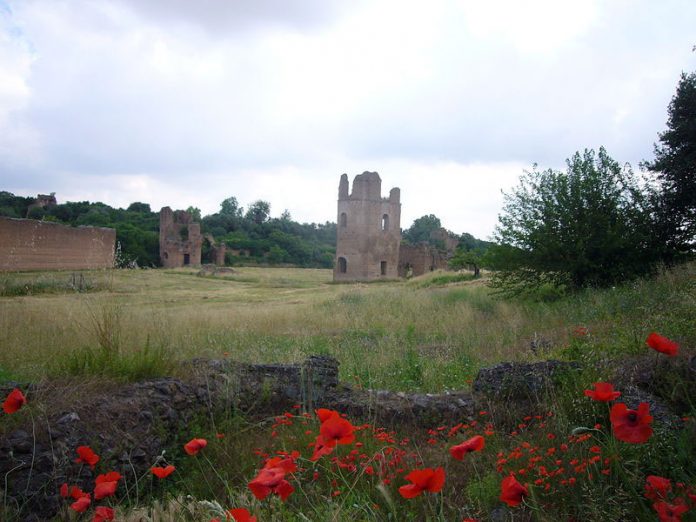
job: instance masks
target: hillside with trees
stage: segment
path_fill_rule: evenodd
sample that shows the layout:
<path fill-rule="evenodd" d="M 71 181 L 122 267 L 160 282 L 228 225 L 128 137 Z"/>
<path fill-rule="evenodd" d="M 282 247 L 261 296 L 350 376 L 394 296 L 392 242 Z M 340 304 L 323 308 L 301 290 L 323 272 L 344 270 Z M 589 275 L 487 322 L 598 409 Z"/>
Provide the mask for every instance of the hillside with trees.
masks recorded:
<path fill-rule="evenodd" d="M 195 220 L 200 220 L 202 233 L 213 235 L 218 242 L 224 242 L 230 250 L 227 264 L 287 264 L 301 267 L 332 268 L 335 249 L 336 232 L 335 223 L 311 224 L 294 222 L 287 210 L 278 218 L 270 218 L 270 203 L 256 200 L 245 212 L 233 196 L 223 201 L 217 213 L 202 217 L 199 209 L 191 207 L 187 210 L 193 214 Z M 148 203 L 134 202 L 125 209 L 112 207 L 100 202 L 67 202 L 43 208 L 30 206 L 35 200 L 31 197 L 16 196 L 9 192 L 0 192 L 0 216 L 19 218 L 41 219 L 76 226 L 86 225 L 108 227 L 116 229 L 121 261 L 124 265 L 135 262 L 139 266 L 159 266 L 159 214 L 152 211 Z M 209 245 L 204 243 L 203 262 L 208 261 Z"/>

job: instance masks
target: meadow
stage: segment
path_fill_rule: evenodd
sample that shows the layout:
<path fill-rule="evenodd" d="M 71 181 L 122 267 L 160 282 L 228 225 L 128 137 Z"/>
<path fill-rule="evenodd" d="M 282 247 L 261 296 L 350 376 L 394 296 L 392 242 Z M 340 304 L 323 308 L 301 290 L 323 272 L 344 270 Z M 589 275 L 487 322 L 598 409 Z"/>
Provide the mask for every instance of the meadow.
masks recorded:
<path fill-rule="evenodd" d="M 431 433 L 383 434 L 379 426 L 360 429 L 361 452 L 371 464 L 402 449 L 393 478 L 375 476 L 353 461 L 312 462 L 303 456 L 295 492 L 288 501 L 257 502 L 245 487 L 259 466 L 259 456 L 306 449 L 313 439 L 305 433 L 319 427 L 315 419 L 306 417 L 276 426 L 270 440 L 268 424 L 250 424 L 238 417 L 221 419 L 216 428 L 229 434 L 198 460 L 177 459 L 178 477 L 171 487 L 156 487 L 143 493 L 146 505 L 130 502 L 122 513 L 131 520 L 209 520 L 191 506 L 192 499 L 210 501 L 208 513 L 220 507 L 251 506 L 261 520 L 434 520 L 489 519 L 499 507 L 500 483 L 519 444 L 546 453 L 562 439 L 574 445 L 566 461 L 587 461 L 599 447 L 606 462 L 571 482 L 531 494 L 523 511 L 498 515 L 500 520 L 655 520 L 655 514 L 641 493 L 646 474 L 671 473 L 674 482 L 696 486 L 695 454 L 689 426 L 638 447 L 623 447 L 600 429 L 586 437 L 573 431 L 584 414 L 588 425 L 607 425 L 607 410 L 574 396 L 598 377 L 593 369 L 603 362 L 646 355 L 645 336 L 654 330 L 680 342 L 683 357 L 694 353 L 696 334 L 696 264 L 688 264 L 651 278 L 604 290 L 587 290 L 571 296 L 545 295 L 543 300 L 505 300 L 493 295 L 484 280 L 442 271 L 411 280 L 360 284 L 332 284 L 329 270 L 278 268 L 235 268 L 235 272 L 201 277 L 195 269 L 84 272 L 77 278 L 68 272 L 3 274 L 0 279 L 0 379 L 23 382 L 53 379 L 132 381 L 182 372 L 177 363 L 195 357 L 220 358 L 252 362 L 297 362 L 312 354 L 331 354 L 340 361 L 340 380 L 362 388 L 431 392 L 468 389 L 479 369 L 502 361 L 573 360 L 586 364 L 585 381 L 569 383 L 546 408 L 554 417 L 542 419 L 539 412 L 510 411 L 526 427 L 513 435 L 500 433 L 485 416 L 463 428 L 457 420 Z M 443 465 L 447 471 L 446 493 L 406 502 L 395 491 L 407 472 L 418 464 L 430 466 Z M 471 455 L 465 463 L 450 462 L 446 448 L 463 436 L 482 434 L 486 425 L 486 455 Z M 694 395 L 681 399 L 684 419 L 696 415 Z M 190 436 L 216 437 L 209 426 L 200 425 Z M 338 447 L 342 460 L 356 455 Z"/>

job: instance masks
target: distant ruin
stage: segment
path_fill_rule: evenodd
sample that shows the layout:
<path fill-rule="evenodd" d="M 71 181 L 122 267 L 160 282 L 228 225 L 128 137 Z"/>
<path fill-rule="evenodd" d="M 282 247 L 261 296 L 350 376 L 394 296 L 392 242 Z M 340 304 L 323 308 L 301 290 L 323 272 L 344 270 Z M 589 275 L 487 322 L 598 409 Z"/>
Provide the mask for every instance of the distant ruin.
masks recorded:
<path fill-rule="evenodd" d="M 76 227 L 45 221 L 0 217 L 0 271 L 43 270 L 74 270 L 112 268 L 114 264 L 116 233 L 115 229 L 89 226 Z"/>
<path fill-rule="evenodd" d="M 225 265 L 226 246 L 224 243 L 217 243 L 211 234 L 201 235 L 200 224 L 194 222 L 190 213 L 182 210 L 172 211 L 171 207 L 163 207 L 160 212 L 160 255 L 161 263 L 164 268 L 174 268 L 188 266 L 200 266 L 202 262 L 202 255 L 203 245 L 206 245 L 208 255 L 211 263 L 217 266 Z"/>
<path fill-rule="evenodd" d="M 197 266 L 201 265 L 201 251 L 203 240 L 200 230 L 200 223 L 194 223 L 191 214 L 182 210 L 172 211 L 171 207 L 163 207 L 160 212 L 160 258 L 163 268 L 173 268 L 191 265 Z"/>
<path fill-rule="evenodd" d="M 388 198 L 381 198 L 381 180 L 377 172 L 365 172 L 354 177 L 351 194 L 347 174 L 341 176 L 339 185 L 336 260 L 333 275 L 334 281 L 366 281 L 380 279 L 398 278 L 399 248 L 401 240 L 400 219 L 400 190 L 392 187 Z"/>
<path fill-rule="evenodd" d="M 430 271 L 448 268 L 448 261 L 459 242 L 444 228 L 431 232 L 431 239 L 437 246 L 425 242 L 414 245 L 401 243 L 400 215 L 401 207 L 399 188 L 392 188 L 388 198 L 381 198 L 381 180 L 377 172 L 366 172 L 355 177 L 350 195 L 347 173 L 341 176 L 339 185 L 336 260 L 333 275 L 334 281 L 367 281 L 392 278 L 418 276 Z"/>

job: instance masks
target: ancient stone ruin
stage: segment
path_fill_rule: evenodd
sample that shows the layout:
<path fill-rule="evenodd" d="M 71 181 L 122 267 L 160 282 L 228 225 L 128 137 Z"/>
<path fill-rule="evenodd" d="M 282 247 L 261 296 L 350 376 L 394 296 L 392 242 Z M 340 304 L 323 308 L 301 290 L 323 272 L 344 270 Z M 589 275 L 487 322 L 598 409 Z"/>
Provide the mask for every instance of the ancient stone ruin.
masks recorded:
<path fill-rule="evenodd" d="M 160 255 L 161 263 L 164 268 L 173 268 L 192 265 L 198 267 L 201 263 L 201 250 L 203 239 L 200 230 L 200 223 L 193 223 L 193 218 L 188 212 L 181 210 L 174 211 L 169 207 L 163 207 L 160 212 Z"/>
<path fill-rule="evenodd" d="M 401 240 L 400 221 L 400 192 L 398 188 L 392 188 L 388 198 L 381 198 L 381 180 L 377 172 L 365 172 L 354 177 L 352 191 L 349 195 L 349 185 L 347 173 L 341 176 L 339 187 L 337 233 L 336 262 L 334 270 L 334 281 L 366 281 L 387 278 L 394 278 L 398 277 L 399 248 Z"/>
<path fill-rule="evenodd" d="M 51 222 L 28 219 L 20 219 L 0 217 L 0 271 L 41 270 L 74 270 L 112 268 L 114 264 L 116 233 L 115 229 L 89 226 L 73 227 Z"/>
<path fill-rule="evenodd" d="M 438 246 L 425 242 L 415 245 L 401 244 L 400 215 L 400 190 L 396 188 L 391 189 L 389 198 L 381 198 L 381 180 L 377 172 L 365 172 L 354 178 L 352 191 L 349 195 L 349 184 L 347 174 L 341 176 L 339 187 L 336 259 L 333 276 L 334 281 L 367 281 L 389 278 L 418 276 L 437 269 L 447 269 L 449 260 L 459 242 L 444 228 L 434 231 L 430 236 Z"/>

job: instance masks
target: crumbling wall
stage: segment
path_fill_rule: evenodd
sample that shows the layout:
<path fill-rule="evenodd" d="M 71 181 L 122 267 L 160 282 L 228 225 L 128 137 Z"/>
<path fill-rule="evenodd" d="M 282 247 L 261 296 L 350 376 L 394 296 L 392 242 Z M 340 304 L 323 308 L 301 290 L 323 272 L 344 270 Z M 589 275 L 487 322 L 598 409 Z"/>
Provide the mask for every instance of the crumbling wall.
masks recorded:
<path fill-rule="evenodd" d="M 354 177 L 352 191 L 350 195 L 347 173 L 341 176 L 339 187 L 336 259 L 334 271 L 334 281 L 365 281 L 398 277 L 399 248 L 401 240 L 400 219 L 400 192 L 398 188 L 392 188 L 388 198 L 381 198 L 381 180 L 377 172 L 365 172 Z"/>
<path fill-rule="evenodd" d="M 191 265 L 198 267 L 201 263 L 201 251 L 203 239 L 201 235 L 199 223 L 194 223 L 191 214 L 181 210 L 174 211 L 169 207 L 163 207 L 160 212 L 160 258 L 162 266 L 166 268 L 173 268 Z"/>
<path fill-rule="evenodd" d="M 116 235 L 115 229 L 97 227 L 75 227 L 44 221 L 0 217 L 0 271 L 41 270 L 71 270 L 112 268 L 114 264 L 114 254 Z"/>
<path fill-rule="evenodd" d="M 419 276 L 431 271 L 439 269 L 446 269 L 448 265 L 444 253 L 427 243 L 423 242 L 416 245 L 404 244 L 400 245 L 400 250 L 398 268 L 398 273 L 400 277 L 404 277 Z"/>

